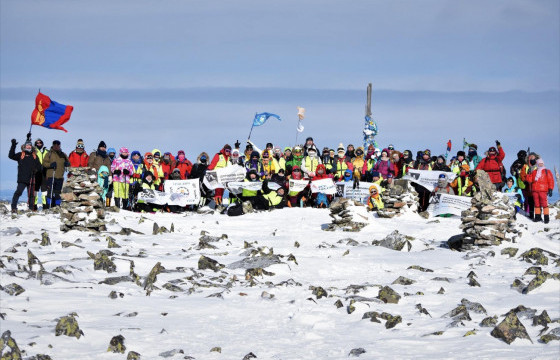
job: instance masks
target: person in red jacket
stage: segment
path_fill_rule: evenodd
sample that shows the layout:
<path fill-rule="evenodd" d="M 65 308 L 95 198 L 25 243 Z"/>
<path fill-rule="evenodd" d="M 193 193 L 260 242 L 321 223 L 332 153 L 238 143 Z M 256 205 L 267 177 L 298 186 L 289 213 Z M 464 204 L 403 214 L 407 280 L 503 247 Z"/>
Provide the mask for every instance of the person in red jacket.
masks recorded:
<path fill-rule="evenodd" d="M 505 157 L 505 153 L 499 141 L 497 139 L 496 142 L 497 149 L 494 147 L 490 147 L 488 151 L 488 155 L 478 163 L 476 170 L 483 170 L 488 173 L 491 181 L 495 186 L 497 191 L 501 191 L 501 189 L 505 183 L 504 174 L 505 174 L 504 169 L 502 162 Z"/>
<path fill-rule="evenodd" d="M 85 151 L 85 147 L 84 143 L 82 139 L 78 139 L 76 146 L 76 149 L 69 154 L 68 158 L 70 163 L 70 167 L 87 167 L 88 165 L 89 156 L 88 155 Z"/>
<path fill-rule="evenodd" d="M 554 185 L 554 178 L 551 171 L 545 168 L 544 161 L 541 159 L 537 159 L 537 169 L 530 174 L 527 181 L 531 184 L 532 195 L 534 200 L 534 222 L 542 221 L 541 212 L 541 207 L 543 208 L 542 212 L 544 215 L 544 222 L 545 224 L 549 223 L 549 209 L 547 200 L 547 196 L 552 196 Z"/>
<path fill-rule="evenodd" d="M 173 156 L 170 152 L 165 152 L 160 162 L 164 176 L 165 180 L 169 179 L 169 177 L 176 166 L 176 162 L 174 157 Z"/>
<path fill-rule="evenodd" d="M 230 163 L 228 162 L 230 157 L 232 148 L 229 144 L 226 144 L 219 152 L 215 154 L 207 170 L 214 170 L 227 167 Z M 214 198 L 216 205 L 222 205 L 222 199 L 224 191 L 224 188 L 215 188 L 214 191 Z"/>
<path fill-rule="evenodd" d="M 186 158 L 184 150 L 179 150 L 177 154 L 176 160 L 176 164 L 175 169 L 179 169 L 181 179 L 183 180 L 187 179 L 190 175 L 192 170 L 192 163 Z"/>

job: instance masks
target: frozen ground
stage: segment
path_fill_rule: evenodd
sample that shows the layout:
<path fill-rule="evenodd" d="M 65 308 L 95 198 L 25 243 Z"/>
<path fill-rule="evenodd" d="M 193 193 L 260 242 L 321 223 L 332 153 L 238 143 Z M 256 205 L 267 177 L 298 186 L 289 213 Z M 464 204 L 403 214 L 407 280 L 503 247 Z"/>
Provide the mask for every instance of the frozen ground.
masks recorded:
<path fill-rule="evenodd" d="M 137 351 L 145 359 L 184 359 L 241 359 L 250 353 L 261 359 L 345 359 L 353 349 L 362 348 L 366 351 L 359 358 L 431 359 L 467 358 L 490 359 L 556 359 L 560 357 L 559 341 L 540 343 L 539 334 L 544 326 L 533 326 L 531 318 L 519 316 L 532 340 L 517 339 L 510 345 L 490 335 L 493 328 L 479 325 L 483 318 L 497 315 L 499 324 L 509 310 L 520 305 L 535 309 L 538 316 L 545 309 L 553 321 L 560 319 L 560 281 L 552 278 L 526 295 L 510 287 L 515 278 L 527 283 L 535 276 L 523 274 L 534 264 L 523 261 L 519 255 L 535 246 L 560 255 L 560 227 L 558 219 L 548 224 L 533 224 L 523 217 L 517 221 L 524 235 L 515 242 L 463 253 L 446 249 L 446 240 L 459 232 L 460 221 L 457 217 L 425 220 L 414 213 L 392 219 L 371 219 L 370 224 L 359 233 L 322 231 L 322 226 L 330 222 L 328 210 L 312 209 L 285 209 L 271 212 L 255 213 L 234 218 L 216 214 L 140 214 L 128 212 L 109 213 L 108 233 L 60 232 L 58 215 L 17 216 L 1 215 L 1 285 L 19 284 L 25 291 L 16 296 L 0 290 L 1 332 L 9 330 L 26 357 L 46 353 L 54 359 L 124 359 L 129 351 Z M 372 245 L 372 241 L 382 239 L 395 230 L 414 237 L 411 252 L 399 251 Z M 56 319 L 76 312 L 82 337 L 55 336 Z M 460 305 L 463 298 L 481 304 L 488 314 L 470 311 L 470 318 L 453 325 L 454 319 L 445 315 Z M 94 270 L 94 261 L 87 255 L 104 249 L 112 250 L 116 271 Z M 402 322 L 387 330 L 384 319 L 377 323 L 361 317 L 371 311 L 401 316 Z M 376 298 L 382 286 L 389 286 L 401 296 L 397 304 L 385 303 Z M 165 269 L 158 275 L 149 297 L 143 285 L 145 278 L 159 261 Z M 124 336 L 125 355 L 107 352 L 111 338 L 117 335 Z M 217 271 L 199 269 L 201 254 L 226 266 Z M 28 250 L 37 257 L 45 269 L 41 280 L 37 279 L 38 264 L 29 273 Z M 542 270 L 552 274 L 558 273 L 557 257 L 550 255 L 548 265 L 541 265 Z M 152 235 L 154 223 L 175 231 Z M 500 254 L 506 246 L 520 249 L 514 257 Z M 392 284 L 400 275 L 416 282 L 409 285 Z M 120 276 L 125 280 L 112 285 L 100 283 L 106 279 Z M 52 245 L 40 246 L 43 231 L 48 233 Z M 468 275 L 472 270 L 480 287 L 470 286 Z M 107 249 L 109 234 L 120 247 Z M 329 295 L 322 297 L 310 287 L 321 287 Z M 130 279 L 132 261 L 139 285 Z M 412 265 L 418 265 L 434 272 L 407 269 Z M 143 233 L 119 234 L 124 227 Z M 264 267 L 263 275 L 257 268 L 252 277 L 245 269 Z M 557 321 L 547 325 L 551 330 L 560 326 Z M 202 230 L 210 236 L 200 241 Z M 117 293 L 115 300 L 108 296 L 113 290 Z M 474 328 L 474 335 L 464 336 Z"/>

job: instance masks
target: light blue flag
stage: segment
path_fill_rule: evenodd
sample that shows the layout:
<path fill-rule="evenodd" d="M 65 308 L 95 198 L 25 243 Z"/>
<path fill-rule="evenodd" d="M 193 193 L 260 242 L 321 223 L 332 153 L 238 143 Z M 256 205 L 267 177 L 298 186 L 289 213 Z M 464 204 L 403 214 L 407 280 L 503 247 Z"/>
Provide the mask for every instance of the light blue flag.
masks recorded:
<path fill-rule="evenodd" d="M 267 121 L 269 117 L 274 117 L 281 121 L 281 119 L 278 115 L 266 112 L 262 112 L 264 113 L 257 113 L 253 121 L 253 126 L 258 126 L 262 125 Z"/>

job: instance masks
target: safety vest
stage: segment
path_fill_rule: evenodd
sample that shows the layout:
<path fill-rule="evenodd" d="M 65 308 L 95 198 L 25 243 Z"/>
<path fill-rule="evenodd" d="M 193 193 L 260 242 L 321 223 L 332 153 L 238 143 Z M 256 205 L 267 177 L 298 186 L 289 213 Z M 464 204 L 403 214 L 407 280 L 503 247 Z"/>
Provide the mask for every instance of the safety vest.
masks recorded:
<path fill-rule="evenodd" d="M 460 162 L 456 162 L 451 169 L 453 173 L 458 174 L 460 173 L 464 165 L 466 165 L 466 167 L 465 169 L 467 172 L 470 171 L 470 167 L 468 161 L 466 160 L 464 160 Z"/>
<path fill-rule="evenodd" d="M 376 208 L 380 210 L 384 208 L 384 206 L 383 201 L 382 201 L 380 196 L 377 197 L 377 199 L 372 196 L 370 196 L 368 200 L 368 207 L 371 209 Z"/>
<path fill-rule="evenodd" d="M 307 156 L 305 159 L 305 167 L 308 172 L 315 172 L 319 164 L 318 158 L 314 157 Z"/>
<path fill-rule="evenodd" d="M 270 205 L 271 206 L 275 206 L 281 203 L 283 199 L 283 198 L 276 193 L 276 191 L 272 191 L 269 193 L 264 195 L 264 196 L 268 201 Z"/>
<path fill-rule="evenodd" d="M 462 182 L 462 178 L 461 177 L 457 177 L 457 182 L 458 196 L 465 196 L 469 197 L 473 194 L 471 192 L 467 193 L 466 190 L 467 190 L 469 183 L 469 182 L 468 178 L 466 182 L 463 186 Z M 470 188 L 473 189 L 470 191 L 474 192 L 474 187 Z"/>
<path fill-rule="evenodd" d="M 48 153 L 48 149 L 47 149 L 44 147 L 40 150 L 36 148 L 36 151 L 37 157 L 42 165 L 43 161 L 43 160 L 46 154 Z"/>
<path fill-rule="evenodd" d="M 250 190 L 243 188 L 242 192 L 242 196 L 245 197 L 253 197 L 257 196 L 257 192 L 259 191 L 251 190 Z M 244 179 L 244 182 L 253 182 L 247 179 Z"/>
<path fill-rule="evenodd" d="M 224 168 L 228 166 L 228 162 L 227 162 L 225 157 L 224 155 L 220 153 L 219 155 L 219 159 L 214 168 L 215 171 L 215 169 Z"/>
<path fill-rule="evenodd" d="M 346 164 L 345 158 L 341 159 L 343 160 L 342 162 L 338 161 L 336 163 L 336 174 L 339 178 L 343 178 L 344 176 L 345 171 L 348 169 L 347 162 Z"/>

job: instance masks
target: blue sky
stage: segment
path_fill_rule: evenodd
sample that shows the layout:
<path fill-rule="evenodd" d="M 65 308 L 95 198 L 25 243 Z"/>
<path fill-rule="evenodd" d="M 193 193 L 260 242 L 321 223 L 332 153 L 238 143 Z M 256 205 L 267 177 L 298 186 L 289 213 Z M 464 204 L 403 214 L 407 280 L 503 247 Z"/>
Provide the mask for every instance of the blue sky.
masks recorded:
<path fill-rule="evenodd" d="M 146 151 L 156 147 L 174 152 L 183 147 L 191 158 L 203 150 L 214 154 L 221 145 L 246 138 L 255 111 L 276 112 L 283 117 L 282 123 L 273 120 L 253 132 L 253 138 L 262 145 L 268 140 L 285 146 L 295 142 L 296 105 L 307 108 L 304 137 L 312 135 L 321 147 L 360 142 L 367 82 L 374 84 L 373 114 L 380 127 L 379 143 L 415 150 L 428 147 L 438 154 L 449 138 L 458 145 L 464 137 L 487 149 L 497 137 L 503 142 L 511 164 L 518 149 L 530 147 L 542 153 L 549 165 L 560 165 L 560 63 L 560 2 L 555 0 L 453 1 L 159 1 L 0 1 L 0 140 L 1 188 L 14 187 L 15 163 L 7 159 L 10 138 L 24 139 L 37 88 L 58 101 L 76 106 L 68 126 L 69 134 L 34 127 L 33 134 L 49 142 L 58 137 L 68 153 L 82 136 L 90 150 L 103 138 L 113 147 L 126 146 Z"/>

